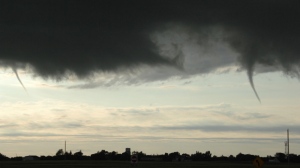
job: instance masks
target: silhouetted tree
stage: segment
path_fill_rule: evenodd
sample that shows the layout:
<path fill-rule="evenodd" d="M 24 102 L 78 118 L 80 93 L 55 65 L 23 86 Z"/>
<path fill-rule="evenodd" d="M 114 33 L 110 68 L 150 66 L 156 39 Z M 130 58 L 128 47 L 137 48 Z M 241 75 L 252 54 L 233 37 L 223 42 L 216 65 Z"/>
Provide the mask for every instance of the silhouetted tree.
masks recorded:
<path fill-rule="evenodd" d="M 181 155 L 181 157 L 182 161 L 191 160 L 191 156 L 188 154 L 185 153 Z"/>
<path fill-rule="evenodd" d="M 256 155 L 246 154 L 239 153 L 236 157 L 236 160 L 241 161 L 253 161 L 257 156 Z"/>
<path fill-rule="evenodd" d="M 218 161 L 227 161 L 228 159 L 228 157 L 223 155 L 219 156 L 221 157 L 218 157 Z"/>
<path fill-rule="evenodd" d="M 196 153 L 191 155 L 191 159 L 194 161 L 207 161 L 211 160 L 211 155 L 210 151 L 205 151 L 207 152 L 203 153 L 196 151 Z"/>
<path fill-rule="evenodd" d="M 147 155 L 141 151 L 139 152 L 137 151 L 133 151 L 132 153 L 133 155 L 137 155 L 139 161 L 140 159 L 141 161 L 141 157 L 142 158 Z"/>
<path fill-rule="evenodd" d="M 83 156 L 83 154 L 81 150 L 79 151 L 74 153 L 74 156 L 80 156 L 78 157 Z"/>
<path fill-rule="evenodd" d="M 235 159 L 236 158 L 232 155 L 231 154 L 228 158 L 229 161 L 234 161 Z"/>
<path fill-rule="evenodd" d="M 63 149 L 59 149 L 56 153 L 55 157 L 56 156 L 60 156 L 64 155 L 64 153 Z"/>
<path fill-rule="evenodd" d="M 70 152 L 65 152 L 65 155 L 71 155 L 69 156 L 73 155 L 71 149 Z"/>
<path fill-rule="evenodd" d="M 169 154 L 167 153 L 165 153 L 162 160 L 165 161 L 171 161 L 169 157 Z"/>
<path fill-rule="evenodd" d="M 74 153 L 73 158 L 76 160 L 82 160 L 83 158 L 83 154 L 81 150 L 79 151 Z"/>
<path fill-rule="evenodd" d="M 63 150 L 64 149 L 59 149 L 56 153 L 54 157 L 53 156 L 53 160 L 61 160 L 65 159 L 65 154 Z"/>
<path fill-rule="evenodd" d="M 0 160 L 8 160 L 10 159 L 6 156 L 0 153 Z"/>
<path fill-rule="evenodd" d="M 14 161 L 22 161 L 23 159 L 23 157 L 19 156 L 15 156 L 17 157 L 12 157 L 11 160 Z"/>
<path fill-rule="evenodd" d="M 178 152 L 174 152 L 169 154 L 169 159 L 173 161 L 178 161 L 180 157 L 180 153 Z"/>
<path fill-rule="evenodd" d="M 111 155 L 111 158 L 112 160 L 116 160 L 118 155 L 119 154 L 115 151 L 112 151 L 110 155 Z"/>
<path fill-rule="evenodd" d="M 126 152 L 123 152 L 121 156 L 121 160 L 130 160 L 131 155 Z"/>
<path fill-rule="evenodd" d="M 91 155 L 91 159 L 96 160 L 105 160 L 106 159 L 106 155 L 108 155 L 108 152 L 104 150 L 101 150 L 101 152 L 98 151 L 97 153 Z"/>
<path fill-rule="evenodd" d="M 106 155 L 106 159 L 111 160 L 118 160 L 119 159 L 118 154 L 116 151 L 111 151 L 113 152 L 108 152 Z"/>
<path fill-rule="evenodd" d="M 275 157 L 281 162 L 286 162 L 287 161 L 286 156 L 284 153 L 281 153 L 279 152 L 275 154 Z"/>
<path fill-rule="evenodd" d="M 55 158 L 51 156 L 41 156 L 41 158 L 39 159 L 44 160 L 54 160 Z"/>
<path fill-rule="evenodd" d="M 300 160 L 300 157 L 295 154 L 289 154 L 289 158 L 290 162 L 296 162 L 297 163 L 298 162 L 299 164 Z"/>
<path fill-rule="evenodd" d="M 211 160 L 211 152 L 210 151 L 206 151 L 204 155 L 204 160 L 207 161 Z"/>

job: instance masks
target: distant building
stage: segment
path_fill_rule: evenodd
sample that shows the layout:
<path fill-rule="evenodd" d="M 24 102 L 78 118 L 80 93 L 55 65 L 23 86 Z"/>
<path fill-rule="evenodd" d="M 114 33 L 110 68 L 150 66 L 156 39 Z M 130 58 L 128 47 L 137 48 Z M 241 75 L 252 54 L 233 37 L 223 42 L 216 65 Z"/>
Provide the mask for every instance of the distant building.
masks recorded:
<path fill-rule="evenodd" d="M 159 156 L 147 156 L 143 157 L 139 160 L 144 161 L 162 161 L 163 159 L 163 157 Z"/>
<path fill-rule="evenodd" d="M 269 158 L 269 161 L 268 159 L 269 163 L 279 163 L 280 162 L 276 157 L 274 158 Z"/>
<path fill-rule="evenodd" d="M 130 148 L 126 148 L 125 150 L 125 154 L 126 153 L 130 155 L 131 155 L 131 149 Z"/>
<path fill-rule="evenodd" d="M 23 157 L 23 161 L 30 161 L 39 160 L 39 157 L 38 156 L 30 155 L 31 156 L 27 156 Z"/>

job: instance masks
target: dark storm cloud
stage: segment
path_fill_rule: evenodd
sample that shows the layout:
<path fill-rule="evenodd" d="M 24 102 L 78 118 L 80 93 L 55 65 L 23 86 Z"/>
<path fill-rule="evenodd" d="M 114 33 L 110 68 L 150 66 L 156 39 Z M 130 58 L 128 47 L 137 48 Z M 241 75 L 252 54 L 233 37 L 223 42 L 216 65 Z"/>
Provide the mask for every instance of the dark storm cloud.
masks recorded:
<path fill-rule="evenodd" d="M 237 53 L 240 66 L 247 71 L 251 85 L 255 91 L 252 77 L 255 70 L 255 65 L 272 66 L 289 74 L 299 76 L 300 45 L 300 19 L 299 1 L 289 0 L 242 1 L 224 0 L 198 0 L 182 1 L 178 0 L 150 1 L 116 1 L 112 0 L 107 1 L 49 0 L 34 0 L 20 1 L 9 0 L 0 2 L 0 65 L 4 67 L 23 68 L 31 68 L 35 74 L 44 78 L 62 79 L 72 73 L 81 78 L 89 77 L 95 72 L 117 72 L 122 68 L 133 69 L 141 65 L 163 65 L 172 66 L 184 71 L 186 67 L 182 67 L 187 56 L 183 54 L 181 46 L 174 44 L 169 53 L 173 57 L 166 57 L 160 51 L 160 47 L 151 39 L 151 35 L 168 30 L 172 27 L 181 26 L 186 28 L 181 30 L 197 39 L 197 43 L 201 46 L 208 47 L 209 40 L 212 38 L 227 44 Z M 199 73 L 213 71 L 213 65 L 207 64 L 199 66 Z M 217 61 L 224 62 L 214 65 L 218 68 L 229 62 L 225 59 Z M 215 35 L 215 29 L 220 30 L 221 34 Z"/>
<path fill-rule="evenodd" d="M 123 3 L 119 3 L 100 1 L 45 1 L 10 1 L 1 3 L 1 64 L 4 66 L 17 66 L 17 68 L 27 65 L 31 66 L 37 74 L 43 77 L 51 77 L 60 79 L 69 72 L 73 72 L 80 77 L 84 77 L 95 71 L 113 71 L 120 67 L 128 67 L 140 64 L 171 64 L 172 60 L 168 60 L 161 57 L 156 53 L 154 44 L 148 38 L 148 21 L 153 24 L 152 17 L 143 17 L 147 12 L 140 8 L 142 4 Z M 136 12 L 135 8 L 139 9 Z"/>

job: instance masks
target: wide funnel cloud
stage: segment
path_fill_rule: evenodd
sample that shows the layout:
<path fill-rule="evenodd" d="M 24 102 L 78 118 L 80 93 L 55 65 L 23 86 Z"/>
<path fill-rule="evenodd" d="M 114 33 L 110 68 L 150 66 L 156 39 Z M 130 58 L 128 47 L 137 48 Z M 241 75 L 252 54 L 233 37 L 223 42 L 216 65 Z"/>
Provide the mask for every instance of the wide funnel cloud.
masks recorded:
<path fill-rule="evenodd" d="M 167 78 L 176 74 L 181 71 L 188 75 L 208 73 L 222 67 L 232 65 L 236 61 L 241 68 L 247 71 L 251 85 L 254 89 L 252 76 L 254 71 L 261 72 L 265 69 L 280 70 L 293 75 L 298 75 L 299 71 L 300 36 L 299 1 L 288 0 L 284 1 L 275 0 L 255 1 L 212 0 L 186 1 L 181 0 L 147 1 L 111 1 L 47 0 L 35 1 L 31 0 L 19 1 L 10 0 L 0 2 L 0 66 L 5 67 L 11 67 L 15 70 L 28 67 L 38 76 L 59 80 L 63 79 L 70 74 L 74 74 L 79 78 L 83 79 L 90 78 L 92 74 L 107 72 L 119 73 L 120 71 L 137 69 L 142 66 L 153 67 L 173 67 L 174 73 L 169 71 L 156 79 Z M 227 53 L 223 53 L 224 46 L 235 54 L 237 58 L 233 58 Z M 202 60 L 210 63 L 201 64 Z M 260 67 L 256 70 L 256 64 Z"/>

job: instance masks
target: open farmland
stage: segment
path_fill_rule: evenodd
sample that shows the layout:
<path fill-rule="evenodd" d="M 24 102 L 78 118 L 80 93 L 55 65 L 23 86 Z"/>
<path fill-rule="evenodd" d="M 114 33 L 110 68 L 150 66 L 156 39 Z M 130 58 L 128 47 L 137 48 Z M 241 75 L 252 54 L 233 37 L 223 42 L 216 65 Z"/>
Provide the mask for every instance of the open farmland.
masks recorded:
<path fill-rule="evenodd" d="M 197 167 L 206 168 L 254 168 L 251 162 L 140 162 L 136 165 L 132 166 L 130 162 L 114 161 L 1 161 L 0 168 L 58 168 L 94 168 L 98 167 L 107 168 L 124 168 L 128 167 L 149 168 L 199 168 Z M 262 166 L 265 168 L 299 168 L 300 164 L 292 164 L 288 165 L 287 163 L 269 164 L 267 163 Z"/>

